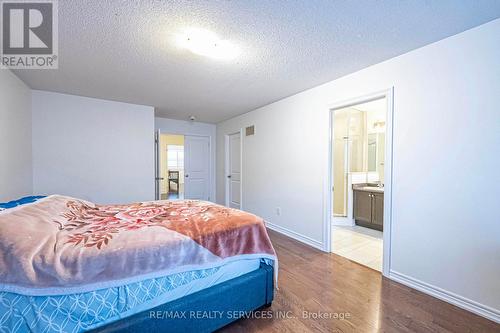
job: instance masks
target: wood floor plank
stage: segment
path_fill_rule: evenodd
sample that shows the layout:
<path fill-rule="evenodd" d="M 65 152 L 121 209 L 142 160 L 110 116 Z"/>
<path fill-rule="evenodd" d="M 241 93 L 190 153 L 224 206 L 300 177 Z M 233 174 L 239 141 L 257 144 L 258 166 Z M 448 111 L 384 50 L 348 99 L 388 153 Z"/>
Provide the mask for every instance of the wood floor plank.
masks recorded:
<path fill-rule="evenodd" d="M 383 277 L 379 272 L 334 254 L 324 253 L 273 231 L 268 231 L 279 258 L 279 289 L 275 295 L 275 299 L 271 307 L 261 311 L 272 311 L 272 318 L 258 318 L 242 319 L 220 330 L 225 333 L 238 332 L 323 332 L 336 333 L 359 332 L 457 332 L 500 333 L 500 325 L 447 303 Z M 351 316 L 342 318 L 337 317 L 346 314 Z M 319 318 L 320 314 L 326 317 Z"/>

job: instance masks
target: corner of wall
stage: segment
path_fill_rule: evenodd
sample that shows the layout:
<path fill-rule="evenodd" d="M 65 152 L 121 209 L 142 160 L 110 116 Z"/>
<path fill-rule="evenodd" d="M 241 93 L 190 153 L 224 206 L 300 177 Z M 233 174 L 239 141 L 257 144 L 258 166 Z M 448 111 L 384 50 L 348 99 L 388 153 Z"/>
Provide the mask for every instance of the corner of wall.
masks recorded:
<path fill-rule="evenodd" d="M 33 191 L 32 162 L 32 116 L 31 89 L 18 77 L 10 69 L 0 69 L 0 132 L 2 135 L 2 140 L 0 140 L 0 154 L 3 158 L 0 168 L 0 186 L 3 190 L 0 194 L 0 200 L 10 200 L 22 196 L 31 195 Z"/>

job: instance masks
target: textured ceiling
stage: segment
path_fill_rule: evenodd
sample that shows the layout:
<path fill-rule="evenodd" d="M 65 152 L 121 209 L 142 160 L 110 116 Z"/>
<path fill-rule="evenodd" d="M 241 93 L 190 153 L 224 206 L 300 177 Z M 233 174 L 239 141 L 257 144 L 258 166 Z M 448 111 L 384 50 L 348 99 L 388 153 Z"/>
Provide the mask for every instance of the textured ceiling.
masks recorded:
<path fill-rule="evenodd" d="M 500 16 L 500 0 L 384 0 L 266 1 L 262 0 L 220 1 L 211 0 L 191 1 L 59 0 L 59 70 L 19 70 L 15 73 L 32 88 L 154 106 L 158 115 L 180 119 L 195 115 L 199 121 L 218 122 L 249 111 L 269 103 L 484 23 Z M 194 27 L 208 29 L 237 44 L 242 52 L 237 59 L 228 62 L 211 60 L 177 48 L 173 41 L 174 35 L 187 27 Z"/>

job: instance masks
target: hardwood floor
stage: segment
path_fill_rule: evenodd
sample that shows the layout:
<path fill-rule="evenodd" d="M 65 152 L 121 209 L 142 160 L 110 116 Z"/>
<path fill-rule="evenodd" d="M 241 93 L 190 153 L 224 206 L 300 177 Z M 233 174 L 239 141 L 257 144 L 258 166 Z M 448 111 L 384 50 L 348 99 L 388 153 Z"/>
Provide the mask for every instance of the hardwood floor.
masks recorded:
<path fill-rule="evenodd" d="M 279 289 L 275 295 L 275 299 L 271 307 L 255 315 L 273 317 L 265 319 L 261 318 L 242 319 L 220 330 L 224 332 L 386 332 L 500 332 L 500 325 L 427 295 L 382 277 L 381 273 L 334 254 L 324 253 L 272 231 L 268 231 L 279 257 Z M 321 314 L 324 318 L 311 318 Z M 272 310 L 272 316 L 264 311 Z"/>

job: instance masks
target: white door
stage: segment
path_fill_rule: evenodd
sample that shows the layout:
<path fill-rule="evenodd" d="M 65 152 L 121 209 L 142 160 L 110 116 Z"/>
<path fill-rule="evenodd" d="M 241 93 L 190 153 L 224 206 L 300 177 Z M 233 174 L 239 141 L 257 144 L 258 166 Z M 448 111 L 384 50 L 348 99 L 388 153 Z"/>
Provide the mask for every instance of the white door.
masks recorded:
<path fill-rule="evenodd" d="M 226 177 L 226 205 L 232 208 L 241 209 L 241 133 L 229 134 L 226 147 L 226 162 L 227 160 Z"/>
<path fill-rule="evenodd" d="M 184 195 L 185 199 L 206 200 L 210 200 L 210 141 L 209 137 L 197 136 L 185 136 L 184 155 L 184 166 L 185 170 L 184 174 L 185 180 L 185 191 Z"/>
<path fill-rule="evenodd" d="M 160 182 L 164 179 L 161 176 L 160 165 L 161 167 L 160 159 L 161 155 L 160 148 L 160 141 L 161 133 L 158 129 L 155 133 L 155 155 L 154 153 L 155 159 L 155 183 L 154 181 L 155 187 L 155 200 L 160 200 Z"/>

